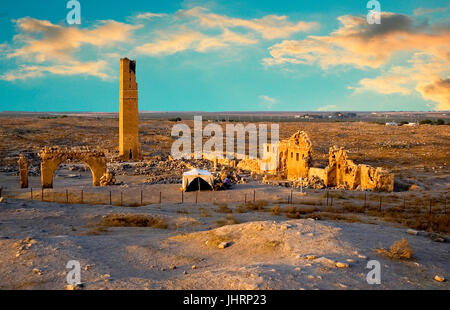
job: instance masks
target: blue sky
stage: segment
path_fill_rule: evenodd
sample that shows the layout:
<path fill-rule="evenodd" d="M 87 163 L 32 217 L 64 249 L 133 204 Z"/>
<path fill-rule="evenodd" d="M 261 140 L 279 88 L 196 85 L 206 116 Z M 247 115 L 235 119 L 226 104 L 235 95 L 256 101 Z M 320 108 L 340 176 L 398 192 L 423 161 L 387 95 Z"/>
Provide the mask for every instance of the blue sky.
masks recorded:
<path fill-rule="evenodd" d="M 118 84 L 119 58 L 127 56 L 137 60 L 137 79 L 139 86 L 139 109 L 148 111 L 245 111 L 412 110 L 450 110 L 450 62 L 448 58 L 450 34 L 448 1 L 381 1 L 381 25 L 368 25 L 366 1 L 236 1 L 146 1 L 80 0 L 82 25 L 67 25 L 66 0 L 14 1 L 5 0 L 0 11 L 0 110 L 29 111 L 89 111 L 118 112 Z"/>

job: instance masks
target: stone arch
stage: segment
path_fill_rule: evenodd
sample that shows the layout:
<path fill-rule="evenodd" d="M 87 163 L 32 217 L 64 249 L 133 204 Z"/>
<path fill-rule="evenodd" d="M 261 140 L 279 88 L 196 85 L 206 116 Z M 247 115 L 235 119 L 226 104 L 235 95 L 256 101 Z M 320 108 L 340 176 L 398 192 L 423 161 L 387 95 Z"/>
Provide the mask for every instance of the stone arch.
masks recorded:
<path fill-rule="evenodd" d="M 93 182 L 93 186 L 100 186 L 100 178 L 107 172 L 106 165 L 106 158 L 104 152 L 95 150 L 85 149 L 64 149 L 57 147 L 51 147 L 53 148 L 46 147 L 40 151 L 41 165 L 41 183 L 43 188 L 53 188 L 53 179 L 54 173 L 61 163 L 72 160 L 81 162 L 88 166 L 91 171 Z"/>

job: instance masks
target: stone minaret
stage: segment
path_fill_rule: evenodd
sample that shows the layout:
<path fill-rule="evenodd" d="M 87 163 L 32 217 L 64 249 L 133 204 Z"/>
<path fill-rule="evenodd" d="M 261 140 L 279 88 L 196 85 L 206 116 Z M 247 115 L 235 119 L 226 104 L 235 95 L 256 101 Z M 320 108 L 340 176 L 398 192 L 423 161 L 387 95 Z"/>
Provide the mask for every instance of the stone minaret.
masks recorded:
<path fill-rule="evenodd" d="M 136 61 L 125 58 L 120 59 L 120 100 L 119 123 L 119 155 L 123 160 L 137 159 L 141 159 L 141 153 L 139 141 L 138 122 L 138 93 L 136 79 Z"/>

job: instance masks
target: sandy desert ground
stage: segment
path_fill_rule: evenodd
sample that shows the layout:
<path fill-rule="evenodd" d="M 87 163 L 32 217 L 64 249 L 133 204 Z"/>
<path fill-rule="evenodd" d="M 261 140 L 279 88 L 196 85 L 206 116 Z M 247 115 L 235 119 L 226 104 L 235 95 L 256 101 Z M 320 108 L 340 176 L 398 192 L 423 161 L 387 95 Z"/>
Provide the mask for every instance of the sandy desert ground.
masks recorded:
<path fill-rule="evenodd" d="M 369 123 L 282 123 L 280 135 L 284 139 L 297 130 L 306 130 L 314 144 L 314 166 L 325 166 L 328 156 L 328 147 L 332 145 L 344 146 L 350 153 L 350 158 L 356 162 L 389 168 L 395 173 L 398 191 L 391 193 L 376 193 L 330 189 L 328 204 L 325 190 L 293 189 L 293 203 L 286 202 L 292 188 L 264 185 L 250 179 L 248 184 L 238 184 L 230 191 L 191 193 L 180 194 L 180 184 L 159 184 L 166 180 L 179 181 L 187 167 L 180 162 L 168 167 L 166 160 L 171 143 L 170 129 L 174 123 L 166 120 L 141 120 L 140 135 L 145 159 L 138 163 L 120 163 L 117 159 L 117 120 L 76 117 L 45 119 L 33 117 L 1 118 L 0 127 L 0 183 L 4 200 L 0 205 L 0 289 L 66 289 L 66 263 L 70 260 L 79 260 L 82 267 L 82 280 L 86 289 L 387 289 L 449 289 L 448 281 L 440 282 L 434 280 L 435 275 L 450 278 L 449 216 L 448 211 L 450 126 L 390 127 Z M 114 168 L 120 185 L 98 188 L 92 188 L 90 172 L 78 164 L 66 163 L 56 172 L 53 189 L 46 190 L 42 199 L 38 165 L 37 150 L 46 145 L 78 146 L 87 145 L 108 150 L 109 168 Z M 31 159 L 30 180 L 34 200 L 30 200 L 30 189 L 18 190 L 17 157 L 22 152 Z M 393 259 L 376 252 L 405 237 L 414 252 L 410 259 Z M 370 285 L 366 283 L 367 262 L 373 259 L 380 261 L 382 268 L 382 284 Z M 418 235 L 406 234 L 407 228 L 421 231 Z M 222 242 L 229 242 L 229 246 L 223 249 L 216 247 Z M 348 268 L 337 268 L 336 262 L 348 264 Z"/>

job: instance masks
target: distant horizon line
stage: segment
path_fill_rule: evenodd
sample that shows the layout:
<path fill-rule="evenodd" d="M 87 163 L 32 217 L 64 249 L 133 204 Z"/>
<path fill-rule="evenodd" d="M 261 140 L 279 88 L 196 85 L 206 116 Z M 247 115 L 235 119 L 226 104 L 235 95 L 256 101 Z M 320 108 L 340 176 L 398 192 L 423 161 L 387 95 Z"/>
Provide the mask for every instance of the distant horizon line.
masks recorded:
<path fill-rule="evenodd" d="M 273 114 L 276 113 L 282 114 L 289 113 L 314 113 L 318 114 L 333 113 L 339 112 L 337 113 L 449 113 L 450 110 L 435 110 L 437 111 L 429 110 L 415 110 L 411 111 L 407 110 L 344 110 L 322 111 L 304 110 L 278 111 L 266 111 L 262 110 L 248 111 L 213 111 L 215 112 L 207 111 L 162 111 L 142 110 L 138 112 L 141 113 L 153 114 L 162 113 L 198 113 L 213 114 L 222 113 L 226 114 L 233 113 L 243 114 L 260 113 L 269 113 Z M 0 112 L 2 114 L 12 113 L 23 114 L 41 113 L 52 114 L 117 114 L 120 112 L 111 112 L 79 111 L 22 111 L 4 110 Z"/>

